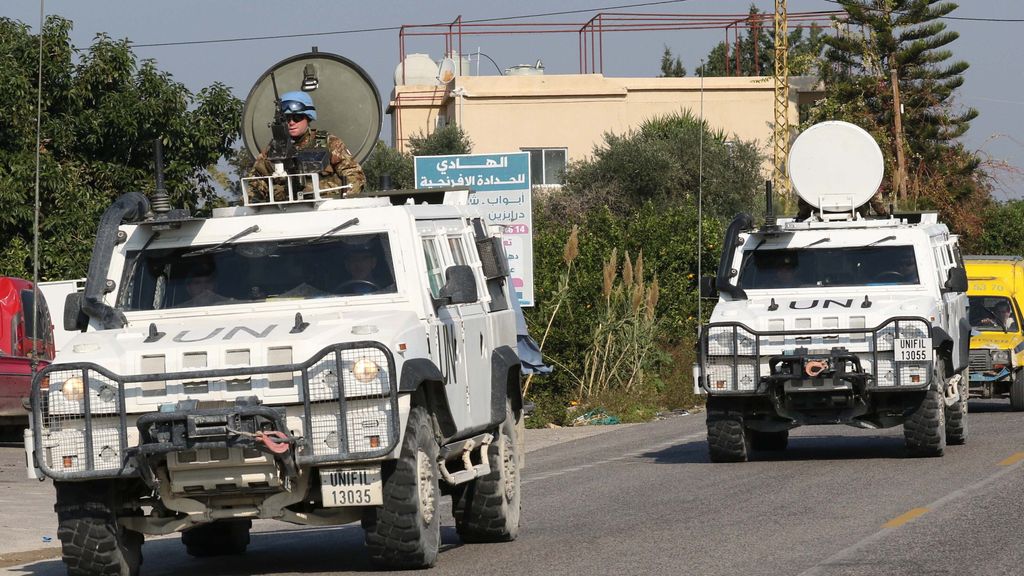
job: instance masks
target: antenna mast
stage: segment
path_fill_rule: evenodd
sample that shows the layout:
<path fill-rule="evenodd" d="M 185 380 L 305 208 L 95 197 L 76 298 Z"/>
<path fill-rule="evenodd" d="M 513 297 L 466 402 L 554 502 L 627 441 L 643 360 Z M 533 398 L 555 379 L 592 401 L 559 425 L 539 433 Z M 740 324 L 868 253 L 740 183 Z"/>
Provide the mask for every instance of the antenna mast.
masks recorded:
<path fill-rule="evenodd" d="M 773 178 L 774 190 L 787 199 L 791 192 L 790 183 L 786 173 L 786 167 L 788 159 L 790 129 L 788 113 L 789 107 L 788 26 L 786 0 L 775 0 L 774 31 L 775 50 L 774 67 L 774 89 Z"/>

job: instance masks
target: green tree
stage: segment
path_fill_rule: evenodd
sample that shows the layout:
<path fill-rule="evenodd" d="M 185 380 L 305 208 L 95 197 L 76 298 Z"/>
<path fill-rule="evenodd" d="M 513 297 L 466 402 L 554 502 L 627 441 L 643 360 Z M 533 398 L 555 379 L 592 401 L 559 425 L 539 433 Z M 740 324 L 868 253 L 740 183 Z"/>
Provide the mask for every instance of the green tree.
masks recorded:
<path fill-rule="evenodd" d="M 964 238 L 967 250 L 973 253 L 982 254 L 993 254 L 1016 255 L 1024 254 L 1024 201 L 1018 200 L 999 204 L 994 204 L 983 214 L 983 219 L 986 224 L 978 237 Z"/>
<path fill-rule="evenodd" d="M 674 57 L 669 47 L 665 45 L 660 67 L 661 71 L 660 77 L 685 77 L 687 72 L 683 65 L 680 57 Z"/>
<path fill-rule="evenodd" d="M 410 137 L 409 142 L 410 151 L 412 156 L 447 155 L 452 154 L 468 154 L 472 152 L 472 142 L 468 136 L 461 127 L 455 124 L 450 124 L 437 129 L 429 135 L 418 134 Z"/>
<path fill-rule="evenodd" d="M 940 19 L 956 10 L 957 4 L 941 0 L 839 0 L 848 13 L 848 31 L 823 39 L 827 47 L 819 71 L 827 94 L 811 113 L 811 121 L 842 119 L 858 124 L 873 134 L 883 146 L 890 179 L 896 173 L 897 139 L 894 92 L 892 79 L 895 74 L 902 107 L 903 152 L 907 166 L 909 199 L 920 207 L 935 207 L 945 212 L 962 233 L 979 233 L 980 215 L 989 201 L 989 179 L 979 168 L 981 160 L 958 141 L 978 113 L 972 108 L 957 109 L 954 100 L 955 91 L 963 84 L 968 62 L 954 60 L 950 45 L 959 37 Z"/>
<path fill-rule="evenodd" d="M 620 135 L 606 133 L 602 144 L 594 147 L 593 159 L 572 164 L 567 171 L 563 195 L 557 198 L 566 203 L 568 220 L 594 206 L 607 206 L 616 215 L 626 217 L 646 200 L 665 203 L 682 202 L 696 204 L 700 172 L 703 168 L 703 191 L 704 207 L 708 214 L 730 218 L 740 211 L 757 209 L 764 180 L 760 172 L 763 158 L 755 143 L 739 140 L 721 130 L 716 130 L 686 111 L 645 121 L 639 128 Z"/>
<path fill-rule="evenodd" d="M 736 45 L 733 41 L 727 46 L 725 42 L 720 42 L 707 54 L 703 67 L 697 74 L 706 77 L 725 76 L 728 69 L 731 76 L 769 76 L 774 74 L 774 65 L 775 37 L 772 19 L 767 17 L 756 6 L 751 5 L 748 18 L 748 26 L 740 33 L 739 52 L 739 73 L 736 72 Z M 812 26 L 808 29 L 798 26 L 788 33 L 788 61 L 791 77 L 812 74 L 823 46 L 824 35 L 820 27 Z M 728 67 L 726 61 L 727 54 L 729 59 Z"/>
<path fill-rule="evenodd" d="M 128 41 L 98 35 L 88 51 L 78 51 L 70 42 L 71 21 L 51 15 L 43 27 L 42 103 L 40 161 L 41 231 L 41 275 L 45 280 L 85 275 L 97 219 L 114 198 L 131 190 L 153 190 L 153 141 L 160 138 L 164 143 L 165 183 L 175 206 L 196 209 L 217 200 L 217 186 L 207 170 L 229 151 L 238 136 L 236 127 L 242 106 L 225 85 L 215 84 L 193 94 L 150 60 L 136 60 Z M 8 18 L 0 18 L 0 89 L 6 104 L 0 111 L 0 202 L 6 207 L 0 214 L 0 274 L 30 276 L 36 149 L 36 113 L 39 37 L 32 34 L 29 26 Z"/>
<path fill-rule="evenodd" d="M 625 343 L 645 375 L 639 388 L 628 390 L 628 400 L 616 405 L 615 398 L 599 397 L 592 402 L 607 402 L 606 407 L 650 414 L 650 407 L 676 407 L 693 401 L 689 374 L 697 319 L 698 258 L 707 274 L 715 269 L 725 222 L 739 211 L 756 212 L 761 205 L 762 157 L 754 143 L 740 141 L 707 125 L 687 112 L 652 119 L 624 135 L 605 134 L 604 142 L 595 148 L 591 160 L 573 163 L 567 168 L 565 185 L 534 196 L 534 283 L 537 306 L 525 311 L 533 335 L 545 335 L 544 356 L 558 369 L 551 375 L 535 379 L 529 394 L 538 404 L 539 420 L 565 418 L 564 407 L 580 394 L 580 382 L 586 381 L 588 358 L 593 369 L 595 335 L 603 336 L 604 353 L 615 348 L 608 340 L 629 337 L 609 330 L 607 295 L 616 283 L 605 280 L 617 273 L 628 286 L 626 265 L 608 267 L 612 253 L 642 255 L 645 275 L 634 273 L 632 277 L 658 278 L 658 297 L 652 300 L 656 325 L 641 338 Z M 699 219 L 696 205 L 702 140 L 703 154 L 705 214 Z M 635 354 L 647 337 L 656 339 L 652 353 Z M 651 298 L 634 290 L 628 301 L 638 313 L 640 298 Z M 571 268 L 566 257 L 568 244 L 575 245 Z M 575 241 L 569 242 L 574 224 L 578 224 Z M 702 233 L 703 249 L 698 249 L 698 229 Z"/>
<path fill-rule="evenodd" d="M 362 165 L 367 178 L 367 187 L 370 191 L 379 189 L 382 175 L 389 174 L 392 189 L 410 189 L 414 187 L 413 177 L 414 173 L 413 157 L 388 146 L 382 141 L 378 141 L 372 154 Z"/>

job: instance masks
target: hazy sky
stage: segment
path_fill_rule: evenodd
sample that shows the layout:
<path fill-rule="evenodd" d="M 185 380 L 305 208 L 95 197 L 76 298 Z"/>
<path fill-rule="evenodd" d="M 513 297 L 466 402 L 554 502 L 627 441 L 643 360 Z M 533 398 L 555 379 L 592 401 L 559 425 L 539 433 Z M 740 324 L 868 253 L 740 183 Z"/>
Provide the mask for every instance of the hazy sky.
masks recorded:
<path fill-rule="evenodd" d="M 139 58 L 150 58 L 194 92 L 217 80 L 231 87 L 243 99 L 255 81 L 269 67 L 288 56 L 308 51 L 312 46 L 350 58 L 368 71 L 386 103 L 393 87 L 393 74 L 399 58 L 398 30 L 340 34 L 325 34 L 340 31 L 450 21 L 459 15 L 468 20 L 574 10 L 586 12 L 530 20 L 536 22 L 583 23 L 600 10 L 632 3 L 628 0 L 519 0 L 515 2 L 398 0 L 339 1 L 189 0 L 46 0 L 45 13 L 62 15 L 74 22 L 73 43 L 85 49 L 99 32 L 131 40 Z M 1014 172 L 1024 172 L 1024 74 L 1020 37 L 1024 31 L 1024 23 L 946 21 L 962 37 L 951 45 L 954 56 L 971 64 L 959 94 L 959 103 L 977 108 L 981 113 L 964 139 L 968 147 L 979 150 L 994 162 L 1006 162 L 1010 169 L 998 171 L 997 199 L 1024 197 L 1024 176 L 1014 176 Z M 663 45 L 680 55 L 691 74 L 710 49 L 725 36 L 721 31 L 661 31 L 604 34 L 604 73 L 608 76 L 657 76 Z M 578 73 L 579 49 L 576 33 L 546 35 L 465 36 L 462 50 L 488 54 L 501 68 L 543 60 L 547 74 Z M 767 13 L 775 8 L 772 0 L 690 0 L 618 10 L 651 13 L 717 14 L 746 12 L 751 2 Z M 954 16 L 1024 20 L 1024 3 L 1020 0 L 961 0 Z M 3 0 L 0 15 L 17 19 L 37 29 L 40 9 L 38 0 Z M 409 38 L 406 52 L 426 52 L 439 59 L 445 49 L 442 37 Z M 148 44 L 319 33 L 315 36 L 171 46 L 144 46 Z M 836 5 L 825 0 L 789 0 L 789 12 L 836 9 Z M 481 73 L 495 74 L 494 66 L 484 58 Z"/>

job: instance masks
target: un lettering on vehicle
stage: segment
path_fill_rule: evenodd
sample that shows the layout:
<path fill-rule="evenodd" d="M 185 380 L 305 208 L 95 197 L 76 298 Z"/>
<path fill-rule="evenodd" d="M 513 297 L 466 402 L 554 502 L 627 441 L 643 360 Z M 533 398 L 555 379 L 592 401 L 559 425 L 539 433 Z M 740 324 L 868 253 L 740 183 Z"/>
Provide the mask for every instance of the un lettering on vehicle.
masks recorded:
<path fill-rule="evenodd" d="M 375 506 L 383 504 L 381 472 L 379 467 L 340 468 L 320 469 L 322 502 L 325 507 L 363 506 Z"/>

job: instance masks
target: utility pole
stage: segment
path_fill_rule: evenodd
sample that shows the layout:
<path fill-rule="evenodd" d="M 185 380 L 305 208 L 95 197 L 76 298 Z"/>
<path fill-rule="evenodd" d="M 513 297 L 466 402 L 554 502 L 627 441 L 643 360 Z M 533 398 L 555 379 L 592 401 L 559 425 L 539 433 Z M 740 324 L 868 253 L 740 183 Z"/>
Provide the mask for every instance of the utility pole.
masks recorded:
<path fill-rule="evenodd" d="M 791 192 L 790 181 L 786 173 L 789 149 L 790 127 L 788 113 L 789 108 L 788 27 L 786 0 L 775 0 L 774 30 L 775 35 L 774 88 L 773 172 L 773 189 L 787 199 Z"/>
<path fill-rule="evenodd" d="M 890 68 L 890 77 L 893 96 L 893 111 L 897 167 L 894 181 L 893 192 L 901 202 L 906 202 L 906 182 L 907 178 L 906 161 L 904 153 L 904 136 L 902 124 L 902 110 L 895 54 L 890 54 L 889 60 Z"/>

